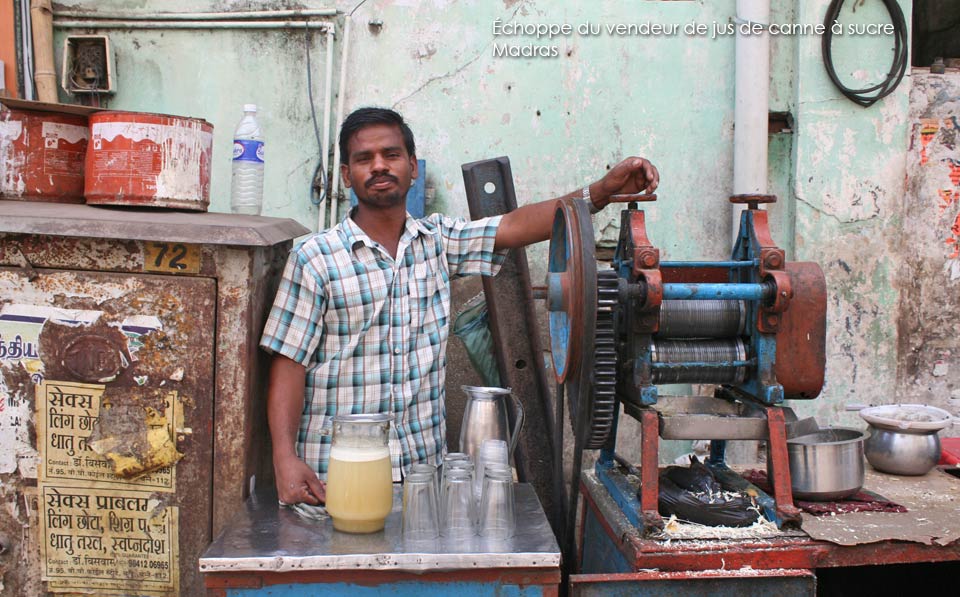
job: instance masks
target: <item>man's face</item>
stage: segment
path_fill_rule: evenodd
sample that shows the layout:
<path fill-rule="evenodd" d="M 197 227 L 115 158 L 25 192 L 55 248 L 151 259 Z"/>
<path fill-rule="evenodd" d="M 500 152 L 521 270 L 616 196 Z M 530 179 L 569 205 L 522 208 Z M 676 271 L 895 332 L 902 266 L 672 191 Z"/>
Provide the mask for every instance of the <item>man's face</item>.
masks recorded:
<path fill-rule="evenodd" d="M 341 166 L 341 173 L 346 187 L 354 189 L 360 203 L 367 207 L 377 209 L 388 208 L 404 203 L 412 181 L 418 174 L 416 157 L 407 153 L 399 126 L 377 124 L 362 128 L 348 140 L 349 160 Z"/>

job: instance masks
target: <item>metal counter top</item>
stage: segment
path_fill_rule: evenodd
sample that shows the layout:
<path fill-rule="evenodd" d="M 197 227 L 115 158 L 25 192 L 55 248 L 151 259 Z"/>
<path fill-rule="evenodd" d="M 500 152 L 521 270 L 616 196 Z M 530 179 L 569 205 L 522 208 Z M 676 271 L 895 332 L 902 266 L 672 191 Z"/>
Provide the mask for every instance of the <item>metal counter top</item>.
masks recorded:
<path fill-rule="evenodd" d="M 494 568 L 559 568 L 561 559 L 560 549 L 533 488 L 528 484 L 517 484 L 515 488 L 517 532 L 510 541 L 492 543 L 480 537 L 450 541 L 443 538 L 417 543 L 405 541 L 401 535 L 401 497 L 399 484 L 394 489 L 394 506 L 383 531 L 365 535 L 356 535 L 334 531 L 331 520 L 314 521 L 305 519 L 290 509 L 278 507 L 275 491 L 263 489 L 249 498 L 244 509 L 214 541 L 199 561 L 200 572 L 273 572 L 319 570 L 369 570 L 428 571 Z"/>

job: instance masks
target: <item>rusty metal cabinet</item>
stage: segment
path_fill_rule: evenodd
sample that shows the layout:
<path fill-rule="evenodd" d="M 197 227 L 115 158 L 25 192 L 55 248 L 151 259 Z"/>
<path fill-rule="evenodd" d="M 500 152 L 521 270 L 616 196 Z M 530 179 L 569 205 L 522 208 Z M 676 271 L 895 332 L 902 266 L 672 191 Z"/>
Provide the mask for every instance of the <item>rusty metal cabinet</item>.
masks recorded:
<path fill-rule="evenodd" d="M 293 238 L 309 231 L 292 220 L 220 214 L 198 214 L 0 201 L 0 594 L 37 594 L 74 589 L 106 594 L 193 595 L 203 592 L 197 561 L 211 539 L 241 507 L 254 478 L 268 484 L 272 475 L 265 417 L 266 360 L 256 344 Z"/>

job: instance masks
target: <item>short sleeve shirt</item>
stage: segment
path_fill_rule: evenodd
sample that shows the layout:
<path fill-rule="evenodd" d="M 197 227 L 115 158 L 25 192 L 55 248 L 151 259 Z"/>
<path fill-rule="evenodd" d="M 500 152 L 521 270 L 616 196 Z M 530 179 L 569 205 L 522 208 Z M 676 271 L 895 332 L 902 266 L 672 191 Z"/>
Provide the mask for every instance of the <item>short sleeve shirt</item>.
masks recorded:
<path fill-rule="evenodd" d="M 298 455 L 325 479 L 334 415 L 393 412 L 396 423 L 391 427 L 390 448 L 394 481 L 401 480 L 401 471 L 416 462 L 439 462 L 445 447 L 445 363 L 449 324 L 451 279 L 469 275 L 496 275 L 507 253 L 493 251 L 500 216 L 471 221 L 435 214 L 417 221 L 408 214 L 395 259 L 378 243 L 374 241 L 348 216 L 339 224 L 300 243 L 290 255 L 260 343 L 266 351 L 283 355 L 306 367 L 305 397 L 297 444 Z"/>

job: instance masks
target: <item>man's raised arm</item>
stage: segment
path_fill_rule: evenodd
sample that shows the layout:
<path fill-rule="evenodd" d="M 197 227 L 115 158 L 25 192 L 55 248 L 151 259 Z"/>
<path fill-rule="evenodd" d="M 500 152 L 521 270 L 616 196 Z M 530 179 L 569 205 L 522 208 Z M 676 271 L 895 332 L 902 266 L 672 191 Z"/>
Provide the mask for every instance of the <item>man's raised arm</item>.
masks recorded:
<path fill-rule="evenodd" d="M 583 197 L 583 188 L 556 199 L 544 201 L 523 206 L 503 216 L 497 232 L 495 248 L 499 250 L 520 247 L 550 239 L 556 200 Z M 609 202 L 612 195 L 622 194 L 651 193 L 657 188 L 659 181 L 659 174 L 655 166 L 644 158 L 632 157 L 622 161 L 607 172 L 600 180 L 589 185 L 589 195 L 595 209 L 603 209 Z"/>

